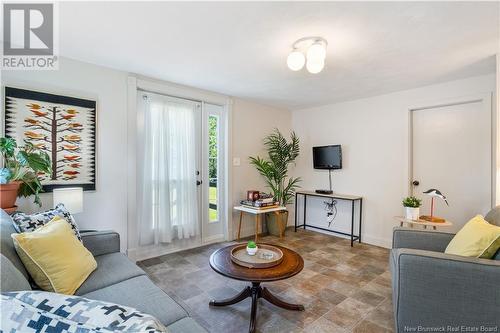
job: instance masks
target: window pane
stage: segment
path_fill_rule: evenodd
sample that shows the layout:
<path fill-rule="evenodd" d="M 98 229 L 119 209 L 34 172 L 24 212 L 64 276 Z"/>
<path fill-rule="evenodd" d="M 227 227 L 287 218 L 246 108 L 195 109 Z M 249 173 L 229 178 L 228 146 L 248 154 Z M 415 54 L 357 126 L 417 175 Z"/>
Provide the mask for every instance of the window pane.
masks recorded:
<path fill-rule="evenodd" d="M 217 178 L 217 158 L 209 158 L 209 178 Z"/>
<path fill-rule="evenodd" d="M 210 179 L 209 186 L 209 222 L 213 222 L 218 220 L 218 210 L 217 205 L 218 199 L 218 195 L 217 180 L 215 179 Z"/>
<path fill-rule="evenodd" d="M 219 220 L 218 207 L 218 197 L 219 195 L 217 183 L 218 175 L 218 130 L 219 132 L 218 116 L 210 115 L 208 119 L 208 132 L 209 138 L 208 142 L 209 146 L 208 148 L 209 186 L 209 222 L 216 222 Z"/>
<path fill-rule="evenodd" d="M 218 135 L 217 136 L 218 129 L 218 117 L 214 116 L 209 116 L 209 158 L 216 158 L 218 154 L 217 155 L 218 141 L 217 143 Z"/>

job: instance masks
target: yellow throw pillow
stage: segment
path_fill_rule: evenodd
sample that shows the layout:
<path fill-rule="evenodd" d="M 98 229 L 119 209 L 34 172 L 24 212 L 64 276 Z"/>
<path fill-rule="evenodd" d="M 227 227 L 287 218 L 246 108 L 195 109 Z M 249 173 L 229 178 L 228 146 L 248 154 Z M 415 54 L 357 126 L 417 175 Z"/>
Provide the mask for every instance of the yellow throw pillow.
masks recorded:
<path fill-rule="evenodd" d="M 500 247 L 500 227 L 488 223 L 481 215 L 477 215 L 464 225 L 464 226 L 454 237 L 446 248 L 445 253 L 471 257 L 485 258 L 489 259 L 493 257 Z"/>
<path fill-rule="evenodd" d="M 97 264 L 93 256 L 82 244 L 77 238 L 69 223 L 57 215 L 48 223 L 38 228 L 34 231 L 10 235 L 13 239 L 15 248 L 24 265 L 37 285 L 44 290 L 59 293 L 72 295 L 96 268 Z"/>

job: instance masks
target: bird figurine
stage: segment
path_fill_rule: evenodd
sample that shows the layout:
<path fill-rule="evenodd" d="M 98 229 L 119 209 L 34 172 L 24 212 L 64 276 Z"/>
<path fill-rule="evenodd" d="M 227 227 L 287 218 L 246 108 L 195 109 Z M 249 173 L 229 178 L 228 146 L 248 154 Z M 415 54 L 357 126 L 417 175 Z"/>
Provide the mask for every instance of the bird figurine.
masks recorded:
<path fill-rule="evenodd" d="M 445 196 L 437 189 L 430 189 L 422 193 L 425 194 L 426 194 L 432 197 L 437 197 L 445 201 L 445 202 L 449 207 L 449 205 Z"/>
<path fill-rule="evenodd" d="M 435 222 L 440 223 L 445 222 L 445 219 L 433 216 L 434 206 L 434 198 L 439 198 L 441 199 L 449 206 L 448 202 L 445 196 L 437 189 L 433 188 L 423 192 L 423 194 L 429 195 L 431 198 L 431 202 L 430 215 L 428 216 L 421 216 L 421 219 L 431 222 Z"/>

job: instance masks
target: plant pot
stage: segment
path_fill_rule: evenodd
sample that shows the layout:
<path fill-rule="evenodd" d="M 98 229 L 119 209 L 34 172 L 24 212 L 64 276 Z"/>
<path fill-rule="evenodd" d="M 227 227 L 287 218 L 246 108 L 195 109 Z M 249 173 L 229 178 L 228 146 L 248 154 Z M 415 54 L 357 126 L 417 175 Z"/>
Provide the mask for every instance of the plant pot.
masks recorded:
<path fill-rule="evenodd" d="M 14 207 L 16 201 L 19 188 L 21 184 L 21 181 L 15 181 L 5 184 L 0 184 L 0 208 L 4 209 Z"/>
<path fill-rule="evenodd" d="M 419 207 L 405 207 L 406 215 L 406 219 L 414 220 L 418 220 L 419 218 Z"/>
<path fill-rule="evenodd" d="M 278 219 L 283 222 L 285 229 L 288 220 L 288 211 L 281 211 L 277 213 L 279 214 L 273 213 L 267 213 L 266 216 L 266 224 L 267 230 L 270 235 L 276 236 L 280 237 L 280 224 Z M 285 235 L 286 228 L 284 231 L 283 229 L 283 235 Z"/>
<path fill-rule="evenodd" d="M 258 247 L 252 248 L 251 248 L 247 246 L 246 248 L 247 254 L 251 256 L 255 255 L 258 249 Z"/>

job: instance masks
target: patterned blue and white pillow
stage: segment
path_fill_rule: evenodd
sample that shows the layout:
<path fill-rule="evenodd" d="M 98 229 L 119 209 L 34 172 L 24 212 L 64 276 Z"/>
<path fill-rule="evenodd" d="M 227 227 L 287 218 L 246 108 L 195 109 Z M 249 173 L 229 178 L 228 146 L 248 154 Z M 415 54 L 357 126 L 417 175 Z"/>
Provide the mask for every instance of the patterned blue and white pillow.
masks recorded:
<path fill-rule="evenodd" d="M 58 216 L 66 220 L 71 226 L 75 234 L 80 241 L 82 240 L 79 232 L 78 227 L 73 217 L 63 204 L 59 203 L 55 208 L 42 212 L 31 214 L 27 214 L 19 212 L 14 213 L 11 217 L 12 217 L 14 227 L 18 233 L 25 232 L 31 232 L 41 226 L 46 224 L 56 216 Z"/>
<path fill-rule="evenodd" d="M 74 296 L 65 295 L 49 292 L 33 291 L 3 292 L 0 299 L 0 314 L 2 319 L 0 323 L 0 332 L 24 332 L 87 333 L 134 332 L 154 333 L 167 332 L 166 328 L 154 317 L 132 308 L 116 304 Z"/>

